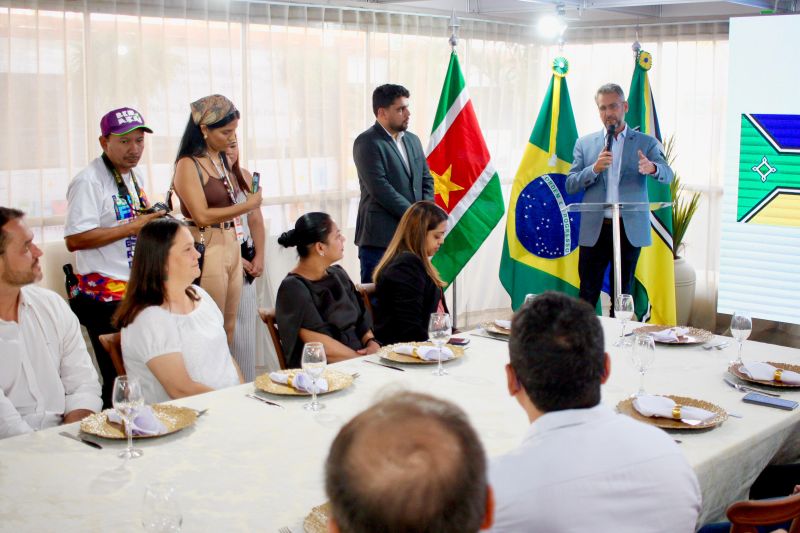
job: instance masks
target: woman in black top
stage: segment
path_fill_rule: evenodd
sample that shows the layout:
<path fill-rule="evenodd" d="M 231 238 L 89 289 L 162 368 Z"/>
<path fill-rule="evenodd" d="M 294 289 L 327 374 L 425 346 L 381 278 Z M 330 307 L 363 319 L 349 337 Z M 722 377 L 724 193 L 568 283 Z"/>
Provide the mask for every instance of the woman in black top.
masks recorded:
<path fill-rule="evenodd" d="M 443 283 L 430 260 L 442 244 L 446 230 L 447 214 L 432 202 L 420 201 L 410 206 L 401 219 L 391 242 L 373 275 L 376 284 L 375 333 L 382 344 L 417 341 L 428 340 L 428 324 L 431 313 L 448 312 L 443 295 Z"/>
<path fill-rule="evenodd" d="M 295 228 L 281 235 L 277 241 L 284 247 L 297 247 L 299 258 L 297 265 L 283 280 L 278 290 L 276 306 L 276 320 L 282 346 L 290 368 L 300 367 L 303 345 L 308 342 L 322 342 L 329 362 L 334 362 L 375 352 L 380 348 L 372 332 L 372 321 L 356 288 L 343 268 L 332 264 L 342 259 L 345 239 L 334 220 L 325 213 L 314 212 L 303 215 L 296 221 Z"/>

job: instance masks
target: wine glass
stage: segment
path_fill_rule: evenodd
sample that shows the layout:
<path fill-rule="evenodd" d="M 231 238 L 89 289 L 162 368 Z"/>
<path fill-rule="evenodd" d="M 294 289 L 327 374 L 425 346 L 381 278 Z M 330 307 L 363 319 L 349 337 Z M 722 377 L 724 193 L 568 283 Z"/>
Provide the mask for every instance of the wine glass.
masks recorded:
<path fill-rule="evenodd" d="M 631 356 L 634 366 L 640 375 L 640 384 L 638 392 L 633 397 L 637 397 L 645 394 L 644 385 L 644 378 L 645 374 L 654 361 L 655 357 L 655 343 L 653 337 L 647 334 L 636 335 L 631 350 Z"/>
<path fill-rule="evenodd" d="M 163 483 L 154 483 L 146 487 L 143 501 L 141 519 L 144 530 L 150 533 L 176 533 L 180 531 L 182 523 L 182 513 L 173 487 Z"/>
<path fill-rule="evenodd" d="M 140 449 L 133 448 L 132 441 L 132 423 L 140 407 L 144 405 L 144 399 L 140 383 L 134 378 L 123 375 L 117 377 L 114 382 L 112 402 L 114 408 L 123 421 L 125 430 L 127 437 L 127 448 L 118 454 L 119 457 L 128 459 L 133 458 L 140 457 L 144 452 Z"/>
<path fill-rule="evenodd" d="M 312 383 L 312 401 L 302 406 L 307 410 L 318 412 L 326 407 L 317 400 L 317 388 L 316 381 L 323 375 L 327 362 L 324 346 L 321 342 L 309 342 L 304 345 L 302 354 L 301 365 L 303 370 L 311 377 Z"/>
<path fill-rule="evenodd" d="M 616 318 L 620 320 L 622 327 L 621 333 L 619 339 L 614 344 L 614 346 L 622 346 L 625 341 L 625 331 L 627 322 L 634 316 L 634 301 L 632 296 L 628 294 L 620 294 L 616 299 L 614 309 Z"/>
<path fill-rule="evenodd" d="M 730 328 L 732 336 L 738 343 L 738 355 L 736 363 L 740 365 L 743 363 L 742 358 L 742 353 L 743 343 L 750 335 L 752 331 L 752 320 L 749 312 L 745 311 L 736 311 L 732 316 Z"/>
<path fill-rule="evenodd" d="M 448 373 L 442 366 L 442 347 L 452 334 L 452 325 L 450 315 L 446 313 L 432 313 L 430 317 L 428 329 L 429 337 L 431 341 L 438 349 L 438 366 L 433 375 L 442 376 Z"/>

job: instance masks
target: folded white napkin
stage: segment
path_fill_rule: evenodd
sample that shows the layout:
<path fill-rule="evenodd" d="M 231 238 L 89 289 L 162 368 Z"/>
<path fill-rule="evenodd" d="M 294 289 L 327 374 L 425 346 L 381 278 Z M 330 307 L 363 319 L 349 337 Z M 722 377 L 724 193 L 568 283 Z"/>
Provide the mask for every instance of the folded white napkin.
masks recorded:
<path fill-rule="evenodd" d="M 689 332 L 689 328 L 676 327 L 650 333 L 654 340 L 660 342 L 678 342 L 679 338 L 685 336 Z"/>
<path fill-rule="evenodd" d="M 676 403 L 670 398 L 660 396 L 644 394 L 636 397 L 633 402 L 634 407 L 641 415 L 649 417 L 660 417 L 674 419 L 673 412 Z M 680 413 L 680 418 L 690 420 L 700 420 L 705 422 L 714 418 L 716 413 L 701 408 L 688 406 L 681 406 Z"/>
<path fill-rule="evenodd" d="M 132 435 L 141 436 L 147 436 L 160 435 L 167 432 L 167 428 L 155 415 L 150 406 L 144 405 L 138 409 L 132 421 L 131 425 Z M 122 420 L 118 413 L 114 410 L 110 410 L 106 412 L 109 422 L 113 423 L 122 424 Z"/>
<path fill-rule="evenodd" d="M 761 362 L 744 362 L 741 367 L 741 371 L 752 379 L 763 381 L 775 381 L 775 373 L 778 368 L 767 363 Z M 800 373 L 783 369 L 781 373 L 780 382 L 791 385 L 800 385 Z"/>
<path fill-rule="evenodd" d="M 497 319 L 494 322 L 495 325 L 501 328 L 510 330 L 511 328 L 511 320 L 507 320 Z"/>
<path fill-rule="evenodd" d="M 273 372 L 268 375 L 272 381 L 281 384 L 288 385 L 299 391 L 310 393 L 312 392 L 312 380 L 310 376 L 304 372 L 298 372 L 293 375 L 279 372 Z M 318 378 L 315 384 L 318 393 L 328 391 L 328 384 L 326 378 Z"/>
<path fill-rule="evenodd" d="M 397 345 L 392 348 L 392 351 L 400 354 L 419 358 L 420 359 L 428 361 L 438 361 L 438 349 L 434 346 Z M 451 359 L 455 356 L 449 348 L 442 346 L 442 359 L 443 361 Z"/>

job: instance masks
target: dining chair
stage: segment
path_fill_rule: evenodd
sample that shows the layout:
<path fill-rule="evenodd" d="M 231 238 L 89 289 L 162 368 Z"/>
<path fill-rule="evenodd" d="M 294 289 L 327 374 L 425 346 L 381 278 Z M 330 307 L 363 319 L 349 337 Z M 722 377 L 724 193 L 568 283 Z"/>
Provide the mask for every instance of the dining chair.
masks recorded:
<path fill-rule="evenodd" d="M 277 357 L 279 365 L 281 369 L 286 369 L 287 367 L 278 332 L 276 321 L 275 308 L 259 308 L 258 312 L 261 319 L 265 324 L 270 335 Z"/>
<path fill-rule="evenodd" d="M 760 530 L 756 526 L 768 526 L 792 521 L 788 533 L 800 533 L 800 493 L 783 498 L 767 500 L 751 500 L 737 502 L 728 507 L 726 515 L 731 523 L 731 533 L 756 533 Z"/>
<path fill-rule="evenodd" d="M 364 302 L 366 308 L 372 318 L 374 319 L 373 309 L 371 300 L 375 294 L 375 283 L 364 283 L 357 286 L 357 289 L 361 296 Z"/>
<path fill-rule="evenodd" d="M 121 341 L 121 334 L 117 332 L 115 333 L 105 334 L 99 335 L 98 339 L 103 347 L 110 356 L 116 372 L 118 376 L 127 374 L 126 373 L 122 356 Z"/>

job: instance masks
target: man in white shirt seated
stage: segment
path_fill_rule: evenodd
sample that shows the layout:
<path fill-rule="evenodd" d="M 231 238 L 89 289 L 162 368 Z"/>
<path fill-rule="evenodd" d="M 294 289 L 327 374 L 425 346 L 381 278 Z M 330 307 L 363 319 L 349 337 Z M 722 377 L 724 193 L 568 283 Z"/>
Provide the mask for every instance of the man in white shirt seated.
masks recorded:
<path fill-rule="evenodd" d="M 33 234 L 22 220 L 24 214 L 19 210 L 0 207 L 0 439 L 79 420 L 99 410 L 102 405 L 98 377 L 86 348 L 77 319 L 63 299 L 54 292 L 31 285 L 42 278 L 39 262 L 42 252 L 33 242 Z"/>
<path fill-rule="evenodd" d="M 492 493 L 487 483 L 485 454 L 479 439 L 463 411 L 453 404 L 424 394 L 403 392 L 379 402 L 355 417 L 342 428 L 332 444 L 326 465 L 326 490 L 331 504 L 330 532 L 371 533 L 381 531 L 404 532 L 471 533 L 490 527 L 492 520 Z"/>
<path fill-rule="evenodd" d="M 673 439 L 660 429 L 640 423 L 601 404 L 601 385 L 609 378 L 610 360 L 605 352 L 602 325 L 587 302 L 549 291 L 539 296 L 518 311 L 513 320 L 509 345 L 510 363 L 506 368 L 509 391 L 527 413 L 531 425 L 521 445 L 515 451 L 492 460 L 489 472 L 496 503 L 494 532 L 560 532 L 669 533 L 694 532 L 701 505 L 701 498 L 696 476 Z"/>

